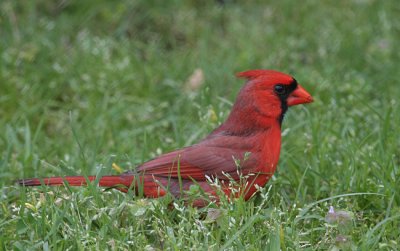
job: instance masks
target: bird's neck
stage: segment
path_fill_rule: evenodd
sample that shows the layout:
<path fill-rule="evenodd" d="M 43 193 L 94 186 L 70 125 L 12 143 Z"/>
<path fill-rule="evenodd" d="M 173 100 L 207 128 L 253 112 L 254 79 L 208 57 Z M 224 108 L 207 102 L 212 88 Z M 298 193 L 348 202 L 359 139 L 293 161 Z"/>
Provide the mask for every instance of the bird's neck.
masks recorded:
<path fill-rule="evenodd" d="M 242 109 L 238 111 L 233 110 L 226 120 L 216 131 L 219 132 L 225 132 L 226 134 L 238 136 L 248 136 L 269 131 L 272 129 L 280 131 L 281 123 L 280 114 L 271 114 L 271 117 L 264 114 L 261 114 L 254 110 L 254 108 L 246 109 Z"/>
<path fill-rule="evenodd" d="M 248 135 L 252 133 L 267 130 L 271 128 L 276 128 L 280 129 L 285 113 L 287 110 L 287 104 L 282 101 L 274 101 L 272 98 L 267 102 L 259 96 L 254 95 L 252 91 L 245 86 L 240 92 L 232 108 L 231 112 L 225 122 L 217 129 L 223 130 L 234 135 Z"/>

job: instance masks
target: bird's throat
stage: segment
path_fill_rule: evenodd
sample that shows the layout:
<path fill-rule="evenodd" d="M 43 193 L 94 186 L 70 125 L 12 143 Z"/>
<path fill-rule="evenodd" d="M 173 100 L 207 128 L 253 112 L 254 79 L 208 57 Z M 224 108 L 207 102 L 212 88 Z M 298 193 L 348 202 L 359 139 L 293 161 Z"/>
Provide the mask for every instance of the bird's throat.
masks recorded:
<path fill-rule="evenodd" d="M 278 118 L 279 125 L 281 126 L 285 115 L 288 109 L 288 105 L 286 99 L 282 99 L 281 102 L 281 113 Z"/>

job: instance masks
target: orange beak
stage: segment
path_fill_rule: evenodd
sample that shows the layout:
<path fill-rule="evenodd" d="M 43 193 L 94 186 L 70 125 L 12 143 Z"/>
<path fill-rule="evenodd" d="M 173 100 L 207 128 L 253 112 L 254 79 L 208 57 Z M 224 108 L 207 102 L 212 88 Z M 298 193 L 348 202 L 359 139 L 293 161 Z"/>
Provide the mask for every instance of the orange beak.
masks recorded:
<path fill-rule="evenodd" d="M 313 98 L 312 97 L 301 85 L 297 85 L 297 88 L 288 96 L 287 101 L 288 106 L 291 106 L 305 103 L 309 103 L 313 102 Z"/>

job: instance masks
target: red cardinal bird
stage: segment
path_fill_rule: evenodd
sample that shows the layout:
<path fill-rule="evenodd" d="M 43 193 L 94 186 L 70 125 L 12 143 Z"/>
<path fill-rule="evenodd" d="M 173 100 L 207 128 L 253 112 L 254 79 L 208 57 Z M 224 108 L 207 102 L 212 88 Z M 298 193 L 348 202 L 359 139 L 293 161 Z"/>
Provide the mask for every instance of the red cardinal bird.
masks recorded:
<path fill-rule="evenodd" d="M 98 185 L 104 187 L 114 187 L 126 193 L 131 186 L 137 192 L 141 186 L 145 197 L 159 197 L 169 193 L 175 197 L 182 197 L 192 184 L 198 184 L 213 200 L 218 201 L 217 190 L 209 181 L 217 178 L 220 182 L 223 191 L 229 196 L 239 196 L 239 192 L 247 201 L 257 190 L 257 186 L 263 187 L 272 175 L 276 169 L 280 153 L 281 141 L 281 123 L 289 106 L 313 102 L 312 96 L 300 86 L 294 78 L 283 73 L 271 70 L 252 70 L 238 73 L 238 77 L 247 78 L 247 82 L 240 91 L 230 114 L 224 123 L 217 128 L 209 135 L 198 143 L 163 155 L 144 163 L 133 170 L 120 175 L 106 176 L 99 178 Z M 69 176 L 38 179 L 38 178 L 19 180 L 19 184 L 27 186 L 52 185 L 61 185 L 66 181 L 72 186 L 81 186 L 96 179 L 95 175 L 86 178 L 82 176 Z M 193 201 L 194 206 L 204 206 L 206 202 L 205 198 Z M 237 181 L 234 191 L 229 184 L 232 179 Z M 240 175 L 247 177 L 246 182 L 240 182 Z"/>

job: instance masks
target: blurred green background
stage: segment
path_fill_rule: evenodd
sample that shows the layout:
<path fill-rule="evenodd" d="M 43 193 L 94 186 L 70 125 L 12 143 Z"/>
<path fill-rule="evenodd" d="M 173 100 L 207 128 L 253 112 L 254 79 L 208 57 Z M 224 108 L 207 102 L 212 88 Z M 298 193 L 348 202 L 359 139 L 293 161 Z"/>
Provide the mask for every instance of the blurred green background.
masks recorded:
<path fill-rule="evenodd" d="M 75 249 L 118 249 L 131 248 L 180 249 L 187 246 L 196 249 L 255 249 L 268 247 L 281 249 L 378 248 L 395 249 L 399 244 L 400 130 L 399 101 L 400 57 L 400 4 L 397 0 L 377 1 L 370 0 L 336 1 L 143 1 L 24 1 L 2 0 L 0 4 L 0 182 L 1 189 L 0 226 L 0 243 L 4 249 L 61 249 L 71 246 Z M 243 82 L 233 75 L 240 71 L 259 68 L 280 70 L 291 74 L 316 98 L 313 104 L 291 108 L 283 124 L 284 135 L 279 169 L 272 180 L 268 203 L 263 203 L 257 198 L 244 206 L 249 213 L 259 205 L 262 212 L 276 216 L 266 220 L 234 213 L 228 204 L 226 217 L 239 217 L 241 223 L 228 230 L 210 226 L 196 234 L 192 232 L 201 212 L 185 209 L 179 213 L 167 213 L 169 219 L 187 219 L 183 234 L 174 220 L 161 227 L 138 223 L 136 214 L 126 216 L 136 232 L 131 237 L 123 234 L 125 228 L 109 224 L 120 219 L 116 214 L 93 224 L 93 218 L 103 207 L 106 213 L 124 203 L 137 206 L 138 201 L 113 191 L 108 197 L 94 200 L 93 208 L 83 213 L 71 210 L 67 200 L 60 206 L 53 203 L 57 196 L 41 200 L 42 190 L 27 190 L 14 186 L 12 180 L 36 176 L 118 173 L 110 165 L 115 162 L 125 170 L 161 153 L 195 143 L 225 119 Z M 323 220 L 330 204 L 354 213 L 352 229 L 343 234 L 340 225 L 328 226 Z M 66 192 L 82 212 L 91 206 L 79 204 L 82 198 L 94 196 L 88 189 L 55 189 L 60 196 Z M 166 216 L 156 214 L 143 205 L 147 219 L 164 221 Z M 34 205 L 37 198 L 42 203 L 33 214 L 25 203 Z M 378 193 L 350 196 L 343 196 L 350 193 Z M 65 219 L 81 218 L 80 222 L 69 222 Z M 344 235 L 349 241 L 340 241 Z"/>

